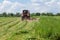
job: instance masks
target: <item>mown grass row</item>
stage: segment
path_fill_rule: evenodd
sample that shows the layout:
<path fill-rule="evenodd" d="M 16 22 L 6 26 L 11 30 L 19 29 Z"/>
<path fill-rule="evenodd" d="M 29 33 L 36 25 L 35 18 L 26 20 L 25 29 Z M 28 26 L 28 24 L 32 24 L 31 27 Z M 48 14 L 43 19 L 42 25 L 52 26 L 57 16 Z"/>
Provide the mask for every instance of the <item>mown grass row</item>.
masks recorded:
<path fill-rule="evenodd" d="M 26 22 L 22 23 L 24 22 L 20 23 L 19 23 L 8 30 L 8 31 L 5 35 L 0 38 L 0 40 L 2 40 L 2 39 L 5 40 L 10 40 L 11 37 L 14 36 L 18 29 L 20 29 L 20 28 L 25 26 L 26 24 Z M 3 38 L 4 38 L 5 39 L 3 39 Z"/>
<path fill-rule="evenodd" d="M 11 20 L 18 19 L 16 18 L 12 18 L 6 17 L 8 18 L 2 17 L 0 17 L 0 24 Z"/>
<path fill-rule="evenodd" d="M 9 24 L 3 26 L 4 28 L 0 28 L 5 30 L 5 33 L 2 31 L 2 32 L 0 31 L 1 34 L 3 34 L 4 33 L 4 35 L 1 35 L 0 40 L 60 40 L 60 17 L 59 16 L 57 17 L 56 16 L 53 16 L 53 17 L 52 16 L 41 16 L 37 18 L 40 18 L 40 20 L 37 22 L 36 21 L 32 21 L 32 22 L 20 21 L 20 22 L 16 22 L 14 21 L 13 23 L 9 23 Z M 12 24 L 12 26 L 10 24 Z M 10 25 L 10 27 L 8 27 Z M 6 30 L 4 28 L 6 28 Z M 18 20 L 19 20 L 19 19 Z M 17 21 L 17 20 L 16 20 Z M 15 23 L 14 22 L 15 22 Z M 16 23 L 16 24 L 15 23 Z M 5 27 L 4 26 L 5 26 Z M 3 39 L 4 38 L 4 39 Z"/>
<path fill-rule="evenodd" d="M 16 21 L 12 22 L 7 25 L 2 26 L 1 28 L 0 26 L 0 36 L 4 35 L 8 29 L 12 27 L 21 21 L 18 20 Z"/>
<path fill-rule="evenodd" d="M 6 18 L 8 19 L 3 20 L 5 21 L 1 20 L 0 21 L 3 21 L 0 23 L 0 27 L 9 23 L 17 20 L 18 19 L 12 18 Z"/>
<path fill-rule="evenodd" d="M 27 25 L 22 28 L 18 30 L 17 31 L 16 35 L 14 35 L 14 36 L 9 39 L 11 40 L 28 40 L 30 38 L 35 38 L 35 31 L 34 26 L 35 28 L 34 24 L 35 26 L 35 21 L 31 21 L 33 22 L 27 22 Z"/>
<path fill-rule="evenodd" d="M 24 34 L 22 33 L 22 35 L 16 35 L 19 36 L 18 38 L 18 40 L 20 39 L 20 40 L 40 40 L 37 37 L 35 33 L 36 31 L 35 31 L 35 28 L 38 27 L 36 25 L 38 25 L 37 23 L 38 23 L 37 21 L 32 21 L 32 22 L 30 22 L 30 24 L 27 25 L 27 26 L 25 27 L 27 29 L 25 30 L 27 33 Z M 22 36 L 22 38 L 19 38 L 20 36 Z M 29 26 L 28 26 L 29 25 Z M 16 36 L 15 36 L 16 37 Z M 17 38 L 16 39 L 17 39 Z"/>

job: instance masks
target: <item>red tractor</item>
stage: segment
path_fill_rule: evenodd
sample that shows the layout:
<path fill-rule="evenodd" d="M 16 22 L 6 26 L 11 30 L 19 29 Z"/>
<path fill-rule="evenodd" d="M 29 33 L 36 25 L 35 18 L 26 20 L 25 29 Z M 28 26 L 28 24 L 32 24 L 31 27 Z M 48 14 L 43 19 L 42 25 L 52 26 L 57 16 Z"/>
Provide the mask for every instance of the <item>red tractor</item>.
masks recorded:
<path fill-rule="evenodd" d="M 29 10 L 24 10 L 23 9 L 22 13 L 21 17 L 22 15 L 22 20 L 26 19 L 30 20 L 30 14 Z"/>

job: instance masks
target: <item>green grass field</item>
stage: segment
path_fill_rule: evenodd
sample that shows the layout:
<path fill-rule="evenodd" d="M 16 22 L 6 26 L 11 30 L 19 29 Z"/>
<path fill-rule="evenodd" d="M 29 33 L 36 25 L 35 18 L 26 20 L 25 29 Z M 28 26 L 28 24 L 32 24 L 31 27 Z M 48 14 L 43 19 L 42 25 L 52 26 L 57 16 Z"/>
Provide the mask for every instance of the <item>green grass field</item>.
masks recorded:
<path fill-rule="evenodd" d="M 0 40 L 60 40 L 60 17 L 58 16 L 41 16 L 37 18 L 40 18 L 39 21 L 28 21 L 30 22 L 25 21 L 21 21 L 20 17 L 0 17 Z"/>

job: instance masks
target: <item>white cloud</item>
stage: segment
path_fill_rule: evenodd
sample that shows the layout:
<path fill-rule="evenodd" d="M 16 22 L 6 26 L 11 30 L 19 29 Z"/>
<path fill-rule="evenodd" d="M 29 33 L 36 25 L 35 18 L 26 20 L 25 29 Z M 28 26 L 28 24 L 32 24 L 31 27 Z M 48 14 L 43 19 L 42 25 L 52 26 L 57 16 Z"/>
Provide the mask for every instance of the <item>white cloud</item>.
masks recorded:
<path fill-rule="evenodd" d="M 58 5 L 60 5 L 60 2 L 57 2 Z"/>
<path fill-rule="evenodd" d="M 56 0 L 31 0 L 31 2 L 54 2 L 58 0 Z"/>
<path fill-rule="evenodd" d="M 20 8 L 25 7 L 23 6 L 26 6 L 21 3 L 8 1 L 9 0 L 5 0 L 1 3 L 0 4 L 0 12 L 15 12 Z M 17 10 L 16 11 L 16 9 L 17 9 Z M 19 11 L 20 11 L 20 10 L 19 9 Z"/>
<path fill-rule="evenodd" d="M 31 2 L 43 2 L 45 0 L 31 0 Z"/>
<path fill-rule="evenodd" d="M 56 0 L 31 0 L 31 3 L 25 4 L 18 2 L 14 1 L 16 2 L 7 1 L 9 0 L 5 0 L 1 3 L 0 4 L 0 12 L 5 12 L 3 11 L 10 12 L 19 12 L 23 10 L 23 9 L 27 9 L 31 11 L 32 12 L 50 12 L 48 11 L 52 12 L 51 11 L 56 9 L 57 11 L 60 10 L 60 2 L 59 2 Z"/>
<path fill-rule="evenodd" d="M 31 2 L 36 2 L 38 0 L 31 0 Z"/>
<path fill-rule="evenodd" d="M 9 8 L 8 12 L 16 12 L 18 10 L 15 10 L 23 7 L 26 6 L 22 4 L 17 2 L 14 2 L 10 8 Z"/>
<path fill-rule="evenodd" d="M 49 5 L 56 4 L 57 4 L 57 0 L 52 0 L 48 2 L 45 2 L 45 4 L 49 6 Z"/>
<path fill-rule="evenodd" d="M 32 0 L 34 1 L 30 0 L 32 1 L 31 5 L 32 4 L 30 9 L 31 9 L 35 12 L 46 12 L 50 10 L 44 5 L 41 5 L 41 3 L 36 3 L 39 2 L 43 2 L 43 0 L 34 0 L 36 1 Z"/>
<path fill-rule="evenodd" d="M 35 13 L 36 11 L 39 12 L 56 12 L 54 11 L 58 12 L 60 9 L 60 2 L 59 2 L 56 0 L 48 0 L 50 1 L 44 0 L 34 0 L 36 1 L 32 1 L 33 7 L 31 7 L 35 9 Z"/>
<path fill-rule="evenodd" d="M 11 4 L 11 2 L 9 1 L 4 0 L 0 5 L 0 11 L 3 12 L 7 10 L 7 9 Z"/>

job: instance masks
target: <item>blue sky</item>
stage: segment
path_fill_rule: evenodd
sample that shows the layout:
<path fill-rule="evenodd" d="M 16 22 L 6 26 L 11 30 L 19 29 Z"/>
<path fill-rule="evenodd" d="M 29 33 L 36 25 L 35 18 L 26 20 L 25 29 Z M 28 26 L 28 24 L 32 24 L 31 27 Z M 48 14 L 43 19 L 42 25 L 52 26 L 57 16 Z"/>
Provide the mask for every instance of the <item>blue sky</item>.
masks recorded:
<path fill-rule="evenodd" d="M 18 12 L 22 12 L 22 10 L 27 9 L 31 11 L 29 12 L 42 12 L 40 13 L 45 12 L 51 12 L 56 13 L 60 12 L 60 0 L 0 0 L 0 13 L 3 12 L 11 12 L 15 13 Z"/>

